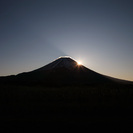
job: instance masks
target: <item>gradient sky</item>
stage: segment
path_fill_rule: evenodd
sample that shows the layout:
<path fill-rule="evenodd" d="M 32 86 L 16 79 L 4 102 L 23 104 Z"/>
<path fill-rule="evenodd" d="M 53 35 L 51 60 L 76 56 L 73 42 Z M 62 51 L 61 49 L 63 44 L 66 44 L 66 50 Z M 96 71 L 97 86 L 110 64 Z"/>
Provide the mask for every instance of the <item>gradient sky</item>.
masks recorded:
<path fill-rule="evenodd" d="M 43 66 L 61 56 L 70 56 L 75 59 L 80 61 L 87 67 L 93 70 L 103 74 L 119 78 L 133 81 L 133 0 L 0 0 L 0 76 L 15 74 L 30 71 Z"/>

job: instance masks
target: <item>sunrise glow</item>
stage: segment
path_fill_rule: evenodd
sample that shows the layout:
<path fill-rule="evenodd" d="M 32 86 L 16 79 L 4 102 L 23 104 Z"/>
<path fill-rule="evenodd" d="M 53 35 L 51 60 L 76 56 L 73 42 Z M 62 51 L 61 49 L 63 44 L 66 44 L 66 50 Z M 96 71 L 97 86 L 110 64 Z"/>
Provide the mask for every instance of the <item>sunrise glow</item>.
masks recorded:
<path fill-rule="evenodd" d="M 78 66 L 79 65 L 81 65 L 83 64 L 79 61 L 77 61 Z"/>

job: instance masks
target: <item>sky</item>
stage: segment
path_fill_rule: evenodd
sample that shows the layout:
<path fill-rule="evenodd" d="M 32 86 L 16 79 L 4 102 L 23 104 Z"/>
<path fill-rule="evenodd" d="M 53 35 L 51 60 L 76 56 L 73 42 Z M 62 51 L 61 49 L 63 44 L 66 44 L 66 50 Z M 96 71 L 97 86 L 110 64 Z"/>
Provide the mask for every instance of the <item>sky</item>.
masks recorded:
<path fill-rule="evenodd" d="M 12 75 L 17 74 L 23 72 L 27 72 L 41 67 L 61 56 L 69 56 L 77 60 L 81 61 L 83 65 L 93 70 L 102 74 L 114 77 L 133 81 L 133 0 L 0 0 L 0 76 Z"/>

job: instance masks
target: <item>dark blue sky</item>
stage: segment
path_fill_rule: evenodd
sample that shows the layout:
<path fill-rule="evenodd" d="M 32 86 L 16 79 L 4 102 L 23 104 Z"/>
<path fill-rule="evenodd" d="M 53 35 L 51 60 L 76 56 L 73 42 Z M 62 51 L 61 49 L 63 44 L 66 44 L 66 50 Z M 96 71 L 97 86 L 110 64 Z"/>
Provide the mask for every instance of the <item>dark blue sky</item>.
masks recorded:
<path fill-rule="evenodd" d="M 29 71 L 40 67 L 45 65 L 60 56 L 68 55 L 77 60 L 80 60 L 85 66 L 98 72 L 103 74 L 108 75 L 119 78 L 131 80 L 133 81 L 133 0 L 1 0 L 0 3 L 0 76 L 6 75 L 15 74 L 25 71 Z"/>

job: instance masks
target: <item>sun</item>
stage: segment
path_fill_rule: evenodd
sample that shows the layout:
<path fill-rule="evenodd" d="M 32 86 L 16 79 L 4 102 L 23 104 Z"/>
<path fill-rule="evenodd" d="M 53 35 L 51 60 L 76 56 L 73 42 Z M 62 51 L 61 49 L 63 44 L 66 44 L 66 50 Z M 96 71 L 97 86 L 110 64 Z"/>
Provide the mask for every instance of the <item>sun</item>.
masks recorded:
<path fill-rule="evenodd" d="M 79 61 L 77 61 L 78 66 L 79 65 L 81 65 L 83 64 Z"/>

